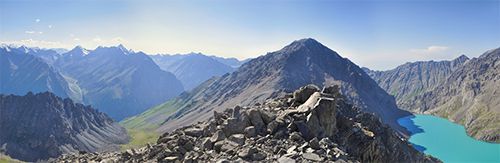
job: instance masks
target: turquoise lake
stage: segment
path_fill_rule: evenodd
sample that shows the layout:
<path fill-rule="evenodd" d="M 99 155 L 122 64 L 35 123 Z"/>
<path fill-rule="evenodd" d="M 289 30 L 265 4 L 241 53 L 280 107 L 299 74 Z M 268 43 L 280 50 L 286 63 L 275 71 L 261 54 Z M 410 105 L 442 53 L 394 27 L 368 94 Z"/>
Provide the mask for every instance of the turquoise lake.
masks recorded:
<path fill-rule="evenodd" d="M 500 144 L 489 143 L 473 139 L 467 135 L 463 126 L 451 122 L 446 119 L 429 115 L 418 115 L 401 118 L 397 122 L 412 132 L 412 135 L 409 140 L 413 144 L 416 149 L 440 159 L 441 160 L 446 163 L 460 163 L 491 162 L 500 163 Z"/>

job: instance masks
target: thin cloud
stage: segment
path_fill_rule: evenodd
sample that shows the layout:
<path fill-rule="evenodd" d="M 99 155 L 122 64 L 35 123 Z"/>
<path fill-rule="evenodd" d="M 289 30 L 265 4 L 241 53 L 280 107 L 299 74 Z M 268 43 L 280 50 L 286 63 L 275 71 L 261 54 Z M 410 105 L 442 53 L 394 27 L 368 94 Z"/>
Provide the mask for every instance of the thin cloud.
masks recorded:
<path fill-rule="evenodd" d="M 31 34 L 29 35 L 38 34 L 43 34 L 43 32 L 41 31 L 25 31 L 25 34 Z"/>
<path fill-rule="evenodd" d="M 49 30 L 50 29 L 53 28 L 53 25 L 48 25 Z"/>
<path fill-rule="evenodd" d="M 426 48 L 422 49 L 410 49 L 410 52 L 418 54 L 434 54 L 444 52 L 449 50 L 450 48 L 446 46 L 443 46 L 433 45 Z"/>
<path fill-rule="evenodd" d="M 37 23 L 41 21 L 40 19 L 35 19 L 36 24 Z"/>
<path fill-rule="evenodd" d="M 60 42 L 55 41 L 37 40 L 31 38 L 29 39 L 18 40 L 8 41 L 0 41 L 0 43 L 4 44 L 13 45 L 19 45 L 17 46 L 24 45 L 30 47 L 35 47 L 54 48 L 67 48 L 71 47 L 71 46 L 64 44 Z"/>

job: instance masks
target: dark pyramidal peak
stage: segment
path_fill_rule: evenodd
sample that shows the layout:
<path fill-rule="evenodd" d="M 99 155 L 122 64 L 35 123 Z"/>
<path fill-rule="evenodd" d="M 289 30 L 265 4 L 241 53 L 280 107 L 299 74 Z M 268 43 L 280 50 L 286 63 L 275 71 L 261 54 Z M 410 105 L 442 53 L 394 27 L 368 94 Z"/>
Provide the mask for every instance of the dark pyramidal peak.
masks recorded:
<path fill-rule="evenodd" d="M 112 47 L 99 47 L 92 51 L 88 51 L 78 47 L 63 55 L 63 57 L 54 64 L 68 79 L 75 82 L 84 93 L 84 103 L 89 104 L 106 113 L 113 118 L 117 120 L 140 113 L 149 108 L 178 95 L 183 91 L 183 87 L 181 83 L 172 73 L 161 70 L 153 61 L 151 58 L 142 52 L 135 52 L 131 50 L 127 50 L 123 45 Z"/>
<path fill-rule="evenodd" d="M 234 72 L 205 82 L 189 93 L 185 93 L 174 99 L 151 109 L 142 114 L 123 121 L 126 126 L 133 128 L 140 128 L 146 126 L 160 126 L 158 131 L 171 131 L 177 128 L 210 118 L 212 110 L 221 111 L 239 105 L 249 105 L 263 102 L 267 99 L 276 97 L 293 91 L 305 85 L 312 84 L 322 86 L 336 84 L 341 85 L 341 92 L 356 106 L 381 118 L 383 122 L 401 131 L 405 131 L 396 123 L 397 119 L 410 113 L 398 109 L 394 99 L 382 89 L 359 67 L 347 59 L 341 57 L 335 52 L 313 39 L 303 39 L 294 42 L 280 50 L 251 60 L 243 65 Z"/>
<path fill-rule="evenodd" d="M 399 136 L 390 128 L 382 123 L 372 114 L 364 113 L 346 102 L 345 98 L 341 95 L 337 86 L 324 88 L 322 92 L 315 85 L 309 85 L 281 98 L 269 99 L 264 103 L 248 107 L 237 106 L 222 112 L 212 112 L 213 116 L 210 120 L 191 125 L 163 134 L 155 144 L 138 149 L 133 149 L 121 152 L 95 154 L 91 153 L 86 154 L 64 155 L 53 162 L 73 162 L 77 161 L 90 162 L 97 161 L 126 162 L 249 162 L 327 162 L 331 161 L 340 162 L 440 162 L 436 159 L 425 155 L 414 149 L 409 142 Z"/>
<path fill-rule="evenodd" d="M 10 95 L 0 95 L 0 132 L 0 138 L 1 152 L 13 158 L 25 161 L 30 161 L 45 160 L 52 157 L 59 157 L 61 154 L 82 151 L 92 152 L 114 150 L 120 149 L 118 145 L 128 142 L 128 138 L 126 130 L 121 127 L 110 118 L 103 113 L 99 112 L 91 107 L 76 103 L 68 98 L 64 99 L 60 98 L 49 92 L 33 94 L 31 92 L 24 96 Z"/>

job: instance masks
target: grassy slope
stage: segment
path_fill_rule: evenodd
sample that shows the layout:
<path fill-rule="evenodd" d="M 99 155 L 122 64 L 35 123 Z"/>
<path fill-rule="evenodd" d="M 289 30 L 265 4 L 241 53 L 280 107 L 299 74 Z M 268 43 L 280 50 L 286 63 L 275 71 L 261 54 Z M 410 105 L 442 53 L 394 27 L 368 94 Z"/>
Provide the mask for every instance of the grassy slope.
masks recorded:
<path fill-rule="evenodd" d="M 10 158 L 10 157 L 3 154 L 0 154 L 0 163 L 21 163 L 23 162 L 15 159 Z"/>
<path fill-rule="evenodd" d="M 161 119 L 153 120 L 154 118 L 162 115 L 167 116 L 175 112 L 176 108 L 175 100 L 170 100 L 164 103 L 154 107 L 139 115 L 128 118 L 119 123 L 127 129 L 128 133 L 131 137 L 131 140 L 128 144 L 122 145 L 122 149 L 128 149 L 132 148 L 141 147 L 149 143 L 156 142 L 160 134 L 156 130 L 160 125 L 163 121 Z"/>

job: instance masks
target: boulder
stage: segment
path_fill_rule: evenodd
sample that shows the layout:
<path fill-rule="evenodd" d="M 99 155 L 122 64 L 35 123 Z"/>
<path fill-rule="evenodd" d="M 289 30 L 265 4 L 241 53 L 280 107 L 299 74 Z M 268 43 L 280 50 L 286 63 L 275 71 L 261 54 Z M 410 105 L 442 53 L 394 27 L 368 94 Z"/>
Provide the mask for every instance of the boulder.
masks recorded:
<path fill-rule="evenodd" d="M 250 123 L 254 126 L 257 133 L 264 133 L 266 125 L 263 120 L 260 112 L 256 109 L 250 109 L 247 111 L 250 121 Z"/>
<path fill-rule="evenodd" d="M 316 137 L 312 139 L 309 141 L 309 146 L 313 149 L 320 149 L 320 145 L 318 140 Z"/>
<path fill-rule="evenodd" d="M 233 142 L 239 145 L 243 145 L 245 142 L 245 136 L 242 134 L 233 134 L 235 135 L 231 135 L 228 139 L 228 140 Z"/>
<path fill-rule="evenodd" d="M 203 134 L 203 129 L 199 128 L 197 128 L 191 127 L 193 128 L 188 128 L 184 130 L 184 133 L 189 136 L 198 137 L 202 136 Z"/>
<path fill-rule="evenodd" d="M 302 104 L 301 105 L 297 107 L 297 111 L 301 113 L 308 112 L 312 109 L 313 109 L 319 99 L 320 99 L 321 95 L 319 92 L 314 92 L 307 100 L 307 101 Z"/>
<path fill-rule="evenodd" d="M 224 132 L 220 130 L 217 130 L 214 134 L 210 139 L 211 142 L 214 143 L 225 139 L 226 138 Z"/>
<path fill-rule="evenodd" d="M 334 99 L 322 97 L 323 98 L 320 98 L 315 106 L 311 111 L 307 117 L 306 124 L 307 124 L 309 129 L 314 136 L 320 138 L 333 136 L 336 132 L 337 131 L 336 124 L 336 114 L 335 103 Z"/>
<path fill-rule="evenodd" d="M 250 126 L 246 128 L 245 128 L 244 132 L 246 137 L 250 138 L 251 137 L 255 137 L 257 134 L 256 130 L 254 126 Z"/>
<path fill-rule="evenodd" d="M 318 154 L 312 153 L 303 153 L 302 156 L 303 158 L 308 160 L 318 162 L 323 161 L 323 157 L 322 159 Z"/>
<path fill-rule="evenodd" d="M 296 90 L 293 94 L 294 99 L 296 103 L 301 104 L 305 102 L 314 92 L 319 92 L 320 90 L 317 86 L 313 85 L 309 85 L 302 87 L 298 90 Z"/>

